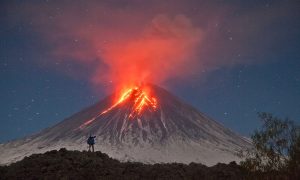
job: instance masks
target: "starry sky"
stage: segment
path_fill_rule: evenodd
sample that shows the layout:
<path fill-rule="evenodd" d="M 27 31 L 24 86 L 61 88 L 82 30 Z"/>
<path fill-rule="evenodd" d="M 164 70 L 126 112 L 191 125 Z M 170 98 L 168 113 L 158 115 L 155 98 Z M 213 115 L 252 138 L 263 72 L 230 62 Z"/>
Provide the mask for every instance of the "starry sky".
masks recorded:
<path fill-rule="evenodd" d="M 253 130 L 261 126 L 256 112 L 269 112 L 280 117 L 287 117 L 300 124 L 300 2 L 296 0 L 255 0 L 251 1 L 237 0 L 155 0 L 149 1 L 135 0 L 71 1 L 67 0 L 57 1 L 29 1 L 5 0 L 0 3 L 0 141 L 2 142 L 26 136 L 56 124 L 71 115 L 97 102 L 114 91 L 124 81 L 123 77 L 142 77 L 146 80 L 165 88 L 202 112 L 242 135 L 249 136 Z"/>

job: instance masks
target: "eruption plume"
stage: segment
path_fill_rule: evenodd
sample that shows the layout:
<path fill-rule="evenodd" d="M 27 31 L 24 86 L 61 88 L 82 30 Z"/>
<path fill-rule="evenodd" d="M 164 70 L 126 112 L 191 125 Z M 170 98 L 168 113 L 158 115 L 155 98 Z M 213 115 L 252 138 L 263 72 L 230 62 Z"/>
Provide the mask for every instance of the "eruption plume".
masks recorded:
<path fill-rule="evenodd" d="M 237 16 L 232 14 L 239 11 L 244 12 L 242 7 L 238 8 L 236 3 L 226 3 L 222 6 L 212 1 L 184 1 L 180 0 L 164 1 L 101 1 L 91 0 L 88 4 L 84 1 L 74 1 L 71 6 L 69 1 L 28 2 L 17 7 L 13 1 L 9 6 L 5 7 L 3 12 L 10 12 L 6 18 L 11 18 L 12 22 L 16 22 L 26 29 L 33 32 L 34 38 L 37 34 L 37 44 L 32 44 L 42 48 L 41 58 L 31 58 L 45 68 L 50 67 L 72 76 L 74 78 L 87 78 L 97 89 L 105 87 L 109 90 L 121 88 L 130 85 L 135 85 L 141 82 L 150 82 L 155 84 L 166 85 L 165 81 L 171 79 L 182 79 L 188 77 L 202 78 L 205 73 L 224 67 L 230 67 L 234 65 L 258 63 L 275 58 L 266 58 L 266 54 L 273 54 L 273 51 L 262 54 L 262 50 L 274 50 L 274 42 L 286 41 L 282 39 L 269 39 L 258 44 L 262 37 L 269 37 L 267 29 L 285 19 L 293 18 L 298 11 L 286 11 L 290 4 L 276 2 L 272 7 L 253 9 Z M 11 28 L 17 27 L 17 24 L 11 24 Z M 254 27 L 249 21 L 256 22 Z M 281 46 L 276 47 L 281 50 Z"/>
<path fill-rule="evenodd" d="M 137 37 L 121 41 L 111 42 L 111 44 L 106 46 L 104 53 L 99 55 L 100 57 L 110 68 L 108 73 L 104 74 L 102 69 L 97 70 L 92 81 L 98 83 L 108 79 L 116 83 L 117 86 L 146 82 L 160 83 L 171 77 L 183 75 L 191 71 L 193 66 L 196 62 L 193 56 L 195 53 L 195 49 L 201 40 L 202 32 L 198 27 L 193 26 L 193 25 L 189 18 L 183 15 L 178 15 L 173 18 L 171 18 L 165 15 L 158 15 L 153 19 L 149 25 L 145 27 L 142 34 Z"/>

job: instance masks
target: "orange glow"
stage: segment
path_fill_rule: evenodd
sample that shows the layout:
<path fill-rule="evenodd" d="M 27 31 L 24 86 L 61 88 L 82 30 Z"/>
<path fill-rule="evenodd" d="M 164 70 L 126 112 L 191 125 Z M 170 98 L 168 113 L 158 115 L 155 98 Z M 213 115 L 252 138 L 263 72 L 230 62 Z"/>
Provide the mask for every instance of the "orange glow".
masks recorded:
<path fill-rule="evenodd" d="M 110 111 L 116 107 L 120 105 L 120 107 L 123 103 L 128 102 L 130 103 L 130 111 L 128 117 L 131 119 L 141 115 L 144 109 L 147 108 L 151 111 L 155 111 L 157 108 L 157 99 L 149 95 L 149 89 L 148 89 L 144 87 L 137 87 L 137 86 L 133 88 L 128 88 L 121 92 L 119 97 L 113 105 L 108 108 L 104 110 L 94 118 L 88 120 L 79 127 L 79 129 L 81 129 L 90 124 L 103 114 L 105 114 Z"/>
<path fill-rule="evenodd" d="M 113 109 L 113 108 L 117 106 L 123 102 L 130 97 L 131 93 L 132 93 L 133 89 L 130 89 L 128 90 L 122 94 L 118 101 L 113 105 L 107 109 L 103 111 L 100 115 L 104 114 L 108 112 Z"/>
<path fill-rule="evenodd" d="M 139 115 L 141 115 L 142 111 L 147 107 L 151 109 L 149 110 L 156 110 L 157 106 L 157 101 L 154 97 L 150 97 L 145 89 L 143 89 L 140 87 L 133 87 L 135 88 L 130 88 L 125 91 L 121 95 L 117 102 L 107 109 L 102 112 L 101 115 L 106 113 L 113 109 L 115 107 L 123 103 L 131 100 L 132 105 L 130 113 L 128 117 L 131 118 L 133 118 Z"/>

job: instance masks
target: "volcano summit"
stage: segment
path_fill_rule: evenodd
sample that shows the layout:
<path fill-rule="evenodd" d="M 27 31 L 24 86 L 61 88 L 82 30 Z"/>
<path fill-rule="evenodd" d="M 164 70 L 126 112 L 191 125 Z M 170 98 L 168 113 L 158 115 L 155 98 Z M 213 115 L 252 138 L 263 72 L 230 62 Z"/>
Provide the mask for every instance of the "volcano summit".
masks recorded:
<path fill-rule="evenodd" d="M 240 161 L 236 155 L 239 150 L 252 146 L 248 141 L 201 113 L 191 106 L 185 103 L 165 90 L 155 85 L 147 85 L 142 87 L 134 87 L 126 90 L 120 95 L 117 93 L 108 97 L 96 104 L 68 118 L 56 125 L 46 129 L 34 135 L 18 140 L 13 141 L 0 145 L 0 164 L 5 164 L 20 160 L 25 156 L 35 153 L 41 153 L 47 151 L 64 147 L 71 150 L 86 150 L 86 140 L 88 135 L 92 134 L 97 136 L 95 149 L 103 152 L 114 158 L 124 161 L 137 161 L 147 163 L 174 162 L 180 162 L 184 163 L 197 162 L 208 165 L 212 165 L 219 162 Z"/>

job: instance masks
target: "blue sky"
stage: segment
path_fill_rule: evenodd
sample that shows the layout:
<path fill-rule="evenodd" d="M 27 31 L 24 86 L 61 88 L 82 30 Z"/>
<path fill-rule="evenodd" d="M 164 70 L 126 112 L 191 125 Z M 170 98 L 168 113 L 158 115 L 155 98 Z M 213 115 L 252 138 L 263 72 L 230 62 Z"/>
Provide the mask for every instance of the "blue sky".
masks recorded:
<path fill-rule="evenodd" d="M 128 24 L 138 27 L 149 21 L 159 13 L 164 13 L 171 17 L 175 14 L 183 14 L 196 26 L 205 32 L 203 43 L 198 47 L 196 60 L 204 67 L 192 71 L 188 76 L 170 76 L 163 82 L 154 82 L 163 87 L 224 125 L 243 135 L 248 136 L 252 131 L 261 125 L 257 117 L 257 112 L 269 112 L 281 117 L 288 117 L 300 124 L 300 40 L 299 21 L 300 15 L 296 8 L 300 6 L 299 1 L 254 1 L 245 5 L 245 1 L 178 1 L 169 6 L 157 1 L 149 2 L 142 4 L 137 1 L 114 1 L 97 4 L 97 1 L 91 1 L 92 6 L 103 6 L 106 13 L 115 14 L 116 10 L 121 11 L 122 16 L 129 14 L 127 18 Z M 71 9 L 75 9 L 85 14 L 87 19 L 92 19 L 97 14 L 99 9 L 91 9 L 87 14 L 85 3 L 80 1 L 69 5 L 67 1 L 44 1 L 38 3 L 34 1 L 2 1 L 0 5 L 0 100 L 0 142 L 22 137 L 39 131 L 55 124 L 86 107 L 95 103 L 107 95 L 114 86 L 108 82 L 97 84 L 91 81 L 94 68 L 94 60 L 89 64 L 82 64 L 78 57 L 71 56 L 77 49 L 71 51 L 65 56 L 53 56 L 53 49 L 64 47 L 69 44 L 69 40 L 71 29 L 61 29 L 66 17 L 73 19 L 79 18 Z M 115 35 L 121 37 L 123 33 L 127 33 L 126 37 L 133 35 L 130 27 L 119 22 L 125 19 L 112 17 L 105 20 L 105 24 L 97 24 L 98 29 L 104 28 L 114 36 L 112 25 L 123 28 L 124 32 L 120 31 Z M 57 22 L 52 20 L 52 15 L 46 14 L 52 9 L 59 9 L 61 19 Z M 79 36 L 79 47 L 83 49 L 93 44 L 90 40 L 80 41 L 89 37 Z M 131 11 L 135 15 L 144 12 L 139 22 L 131 22 Z M 108 67 L 101 58 L 93 57 L 101 68 Z M 32 12 L 31 7 L 37 7 L 42 10 Z M 48 19 L 36 19 L 37 15 Z M 74 20 L 76 27 L 81 26 Z M 92 25 L 96 22 L 91 20 Z"/>

